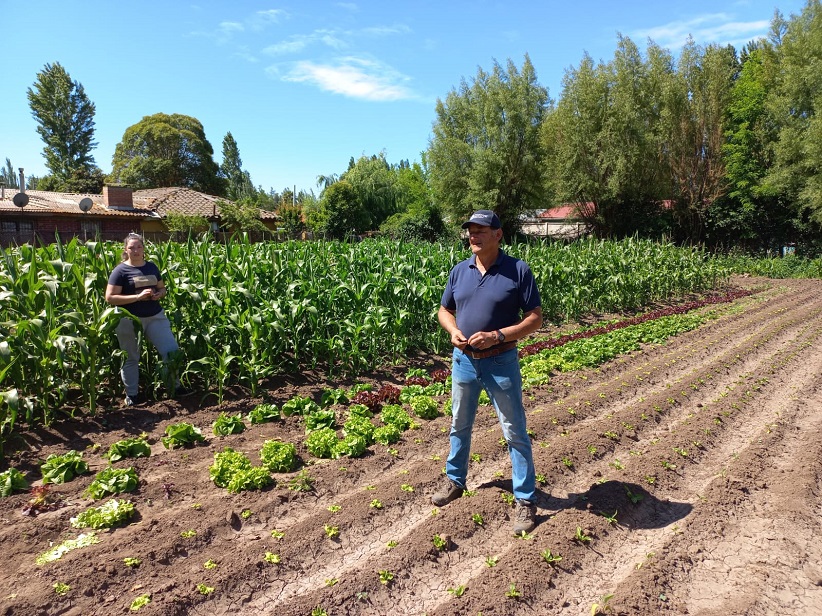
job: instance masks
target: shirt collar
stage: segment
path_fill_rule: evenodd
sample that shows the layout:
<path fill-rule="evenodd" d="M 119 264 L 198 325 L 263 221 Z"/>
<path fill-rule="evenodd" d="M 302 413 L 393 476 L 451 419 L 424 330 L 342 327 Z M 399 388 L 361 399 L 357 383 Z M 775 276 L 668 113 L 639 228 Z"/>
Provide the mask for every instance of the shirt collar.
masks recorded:
<path fill-rule="evenodd" d="M 498 252 L 498 255 L 495 261 L 491 267 L 499 266 L 505 255 L 505 254 L 501 247 Z M 470 267 L 476 268 L 476 255 L 472 254 L 470 258 Z"/>

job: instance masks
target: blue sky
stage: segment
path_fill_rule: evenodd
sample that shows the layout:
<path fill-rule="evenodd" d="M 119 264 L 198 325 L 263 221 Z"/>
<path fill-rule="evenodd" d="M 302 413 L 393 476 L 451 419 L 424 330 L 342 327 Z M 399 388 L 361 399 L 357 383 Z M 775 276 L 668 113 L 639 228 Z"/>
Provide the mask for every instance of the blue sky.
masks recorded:
<path fill-rule="evenodd" d="M 489 0 L 398 3 L 385 0 L 343 2 L 297 1 L 286 2 L 145 0 L 131 3 L 116 0 L 2 1 L 4 57 L 0 102 L 0 164 L 8 157 L 16 168 L 24 167 L 27 175 L 46 175 L 41 141 L 25 95 L 46 63 L 60 62 L 96 105 L 96 163 L 108 174 L 115 147 L 128 127 L 153 113 L 179 113 L 199 118 L 220 164 L 223 137 L 230 131 L 239 145 L 243 164 L 255 184 L 280 191 L 289 186 L 318 193 L 316 176 L 344 173 L 350 158 L 385 152 L 388 162 L 417 161 L 429 143 L 437 98 L 442 99 L 464 79 L 470 82 L 479 67 L 490 71 L 495 60 L 505 65 L 510 58 L 519 68 L 526 52 L 553 100 L 560 97 L 564 71 L 579 65 L 584 53 L 606 62 L 612 59 L 618 33 L 629 37 L 644 51 L 649 39 L 677 54 L 690 34 L 698 44 L 729 43 L 738 47 L 767 33 L 775 9 L 787 17 L 801 12 L 805 0 L 601 0 L 506 2 Z"/>

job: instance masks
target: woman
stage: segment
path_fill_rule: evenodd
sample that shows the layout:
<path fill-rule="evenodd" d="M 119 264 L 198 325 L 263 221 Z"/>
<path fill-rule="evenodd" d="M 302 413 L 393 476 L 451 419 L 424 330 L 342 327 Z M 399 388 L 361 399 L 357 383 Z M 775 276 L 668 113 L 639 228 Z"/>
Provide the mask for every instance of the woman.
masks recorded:
<path fill-rule="evenodd" d="M 159 300 L 168 294 L 159 270 L 155 264 L 145 260 L 143 239 L 139 234 L 129 233 L 124 242 L 123 262 L 115 267 L 109 278 L 105 298 L 109 304 L 123 308 L 139 319 L 145 336 L 152 342 L 164 361 L 168 362 L 170 356 L 180 349 Z M 116 332 L 120 348 L 126 352 L 126 358 L 120 373 L 126 390 L 125 405 L 130 406 L 141 403 L 143 399 L 139 392 L 139 348 L 133 319 L 124 317 L 119 320 Z M 177 383 L 174 394 L 178 396 L 189 393 Z"/>

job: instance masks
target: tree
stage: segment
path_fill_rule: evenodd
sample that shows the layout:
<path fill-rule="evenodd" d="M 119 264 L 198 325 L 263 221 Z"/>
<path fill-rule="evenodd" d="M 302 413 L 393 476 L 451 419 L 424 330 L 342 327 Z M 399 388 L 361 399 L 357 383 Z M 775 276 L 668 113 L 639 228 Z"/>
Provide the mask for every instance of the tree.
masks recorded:
<path fill-rule="evenodd" d="M 801 14 L 786 22 L 778 14 L 773 23 L 774 37 L 779 41 L 776 50 L 779 66 L 774 86 L 769 93 L 767 106 L 777 124 L 777 136 L 774 144 L 774 162 L 765 179 L 773 193 L 781 195 L 786 202 L 798 204 L 799 210 L 795 223 L 797 232 L 807 234 L 818 231 L 822 222 L 822 115 L 822 100 L 819 95 L 822 88 L 822 4 L 817 0 L 808 0 Z"/>
<path fill-rule="evenodd" d="M 463 79 L 458 90 L 452 90 L 444 101 L 438 100 L 436 106 L 436 118 L 428 151 L 431 184 L 437 199 L 455 222 L 465 220 L 475 209 L 492 209 L 500 216 L 505 231 L 510 234 L 519 227 L 520 214 L 543 207 L 545 190 L 542 174 L 544 152 L 539 137 L 539 127 L 550 104 L 547 90 L 539 84 L 530 58 L 526 54 L 521 71 L 509 60 L 506 69 L 495 61 L 491 74 L 480 69 L 470 85 Z"/>
<path fill-rule="evenodd" d="M 91 151 L 97 144 L 94 140 L 94 122 L 95 106 L 88 98 L 82 85 L 77 81 L 72 81 L 67 71 L 58 63 L 45 65 L 44 69 L 38 73 L 34 86 L 26 91 L 32 114 L 38 124 L 37 131 L 45 144 L 43 151 L 47 167 L 53 176 L 65 181 L 78 171 L 91 171 L 94 167 L 94 159 L 91 155 Z"/>
<path fill-rule="evenodd" d="M 722 149 L 725 142 L 725 114 L 730 101 L 732 84 L 738 68 L 735 50 L 731 47 L 709 46 L 703 49 L 690 39 L 681 52 L 676 74 L 666 92 L 660 148 L 668 164 L 674 200 L 674 214 L 680 230 L 680 240 L 702 242 L 707 212 L 717 199 L 728 191 Z"/>
<path fill-rule="evenodd" d="M 111 180 L 138 188 L 173 187 L 187 187 L 213 195 L 224 196 L 226 183 L 219 176 L 219 168 L 213 159 L 213 148 L 206 138 L 202 124 L 196 119 L 187 115 L 158 113 L 150 116 L 146 116 L 139 122 L 127 128 L 121 142 L 116 144 Z"/>
<path fill-rule="evenodd" d="M 251 200 L 241 200 L 237 202 L 232 202 L 218 201 L 217 205 L 220 214 L 222 226 L 225 230 L 247 232 L 249 231 L 266 233 L 270 231 L 260 219 L 260 210 Z"/>
<path fill-rule="evenodd" d="M 357 234 L 368 229 L 370 218 L 361 206 L 358 193 L 349 181 L 341 179 L 328 187 L 322 194 L 320 205 L 321 212 L 316 221 L 320 226 L 319 230 L 331 238 L 338 239 L 344 239 L 353 233 Z"/>
<path fill-rule="evenodd" d="M 239 148 L 236 141 L 229 131 L 223 139 L 222 148 L 223 161 L 220 167 L 221 172 L 227 183 L 226 190 L 228 198 L 236 201 L 245 198 L 252 198 L 256 196 L 256 191 L 251 180 L 250 174 L 242 169 L 242 161 L 240 155 Z"/>
<path fill-rule="evenodd" d="M 2 174 L 0 174 L 0 178 L 5 184 L 6 188 L 19 188 L 19 181 L 17 172 L 14 168 L 9 158 L 5 158 L 5 167 L 2 168 Z"/>
<path fill-rule="evenodd" d="M 361 230 L 377 229 L 384 220 L 397 211 L 396 176 L 385 158 L 384 152 L 370 157 L 362 156 L 341 176 L 340 180 L 345 180 L 356 190 L 358 206 L 361 210 L 361 217 L 365 222 Z"/>
<path fill-rule="evenodd" d="M 550 113 L 543 126 L 543 142 L 547 152 L 546 174 L 552 178 L 550 188 L 555 202 L 576 203 L 581 216 L 596 237 L 657 236 L 668 230 L 670 219 L 661 205 L 672 196 L 671 174 L 663 145 L 665 106 L 665 93 L 670 89 L 675 73 L 671 54 L 650 42 L 645 59 L 630 38 L 620 36 L 614 57 L 610 62 L 595 64 L 586 53 L 578 68 L 568 70 L 564 78 L 562 95 L 556 109 Z"/>

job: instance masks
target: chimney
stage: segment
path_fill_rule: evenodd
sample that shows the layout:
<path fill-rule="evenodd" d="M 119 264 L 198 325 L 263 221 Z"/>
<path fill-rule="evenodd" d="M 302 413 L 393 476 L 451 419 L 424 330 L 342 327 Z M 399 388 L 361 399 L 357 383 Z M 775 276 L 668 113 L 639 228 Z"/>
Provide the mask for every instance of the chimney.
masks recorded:
<path fill-rule="evenodd" d="M 18 169 L 19 173 L 19 187 L 20 193 L 25 193 L 25 183 L 24 168 L 20 168 Z"/>
<path fill-rule="evenodd" d="M 106 207 L 110 209 L 121 210 L 128 210 L 133 209 L 133 201 L 132 188 L 127 186 L 111 186 L 107 185 L 103 187 L 103 202 Z"/>

